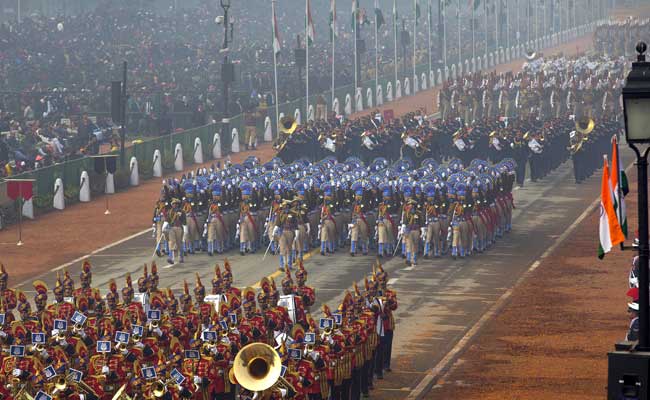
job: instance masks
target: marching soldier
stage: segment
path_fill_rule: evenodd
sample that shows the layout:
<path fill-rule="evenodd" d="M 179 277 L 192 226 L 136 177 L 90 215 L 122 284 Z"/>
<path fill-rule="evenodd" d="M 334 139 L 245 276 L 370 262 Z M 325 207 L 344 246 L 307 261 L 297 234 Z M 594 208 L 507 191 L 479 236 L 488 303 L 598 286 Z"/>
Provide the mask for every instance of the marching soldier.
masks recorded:
<path fill-rule="evenodd" d="M 174 265 L 176 258 L 178 254 L 180 263 L 184 263 L 183 233 L 187 225 L 187 218 L 185 213 L 180 206 L 181 203 L 179 199 L 175 198 L 171 202 L 172 208 L 168 214 L 168 218 L 166 222 L 163 226 L 163 230 L 167 232 L 169 244 L 169 252 L 167 260 L 169 264 Z"/>

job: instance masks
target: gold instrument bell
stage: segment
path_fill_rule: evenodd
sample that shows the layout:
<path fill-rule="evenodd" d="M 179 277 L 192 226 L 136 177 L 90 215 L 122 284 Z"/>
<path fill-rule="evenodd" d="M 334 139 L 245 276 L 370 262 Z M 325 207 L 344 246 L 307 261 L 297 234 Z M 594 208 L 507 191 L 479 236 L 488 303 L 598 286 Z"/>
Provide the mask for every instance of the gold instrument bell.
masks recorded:
<path fill-rule="evenodd" d="M 296 130 L 298 125 L 296 120 L 293 117 L 289 116 L 284 116 L 280 121 L 280 130 L 281 132 L 289 135 L 291 134 Z"/>
<path fill-rule="evenodd" d="M 584 119 L 576 120 L 575 125 L 576 131 L 584 135 L 587 135 L 592 132 L 595 126 L 595 122 L 593 119 L 589 118 L 582 118 Z"/>
<path fill-rule="evenodd" d="M 257 392 L 267 390 L 276 384 L 280 378 L 282 364 L 277 352 L 269 345 L 262 343 L 251 343 L 242 348 L 236 355 L 233 366 L 233 374 L 235 379 L 241 386 L 250 391 Z"/>
<path fill-rule="evenodd" d="M 127 384 L 125 382 L 119 389 L 112 398 L 112 400 L 132 400 L 132 398 L 128 395 L 125 392 Z"/>
<path fill-rule="evenodd" d="M 524 56 L 528 62 L 535 60 L 537 58 L 537 54 L 535 51 L 531 50 L 527 50 L 524 55 Z"/>

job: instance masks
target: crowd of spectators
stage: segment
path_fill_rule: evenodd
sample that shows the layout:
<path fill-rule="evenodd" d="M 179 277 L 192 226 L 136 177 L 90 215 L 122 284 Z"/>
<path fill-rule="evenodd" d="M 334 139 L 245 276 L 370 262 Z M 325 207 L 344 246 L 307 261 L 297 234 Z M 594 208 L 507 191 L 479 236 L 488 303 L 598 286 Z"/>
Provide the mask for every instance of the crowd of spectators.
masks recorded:
<path fill-rule="evenodd" d="M 88 132 L 104 131 L 104 137 L 110 137 L 110 82 L 122 78 L 122 60 L 128 63 L 128 132 L 140 136 L 165 134 L 179 128 L 188 128 L 219 120 L 223 109 L 220 78 L 222 54 L 223 26 L 216 23 L 216 16 L 223 14 L 218 2 L 201 0 L 175 3 L 178 8 L 157 8 L 154 1 L 99 0 L 95 8 L 56 17 L 33 14 L 24 15 L 20 23 L 14 20 L 0 25 L 0 156 L 0 169 L 6 174 L 9 168 L 3 168 L 9 161 L 14 172 L 93 150 L 96 146 L 88 146 Z M 245 111 L 253 104 L 274 104 L 271 17 L 271 2 L 263 0 L 232 3 L 233 40 L 228 53 L 236 65 L 237 79 L 229 108 L 231 115 Z M 304 94 L 304 84 L 294 63 L 293 49 L 299 44 L 304 47 L 304 6 L 296 7 L 294 2 L 278 0 L 276 9 L 283 49 L 278 58 L 278 95 L 280 103 L 295 99 Z M 310 94 L 323 93 L 331 88 L 331 43 L 329 39 L 329 1 L 311 1 L 317 38 L 310 49 Z M 354 83 L 354 59 L 350 5 L 338 2 L 338 36 L 336 40 L 336 87 Z M 448 11 L 446 35 L 449 43 L 458 43 L 458 23 L 462 20 L 462 51 L 470 57 L 473 39 L 477 49 L 484 48 L 484 19 L 476 17 L 475 36 L 471 32 L 469 5 L 462 5 L 460 18 Z M 361 38 L 365 40 L 365 52 L 360 55 L 361 81 L 375 77 L 374 4 L 361 0 Z M 379 30 L 379 66 L 381 74 L 393 74 L 394 62 L 392 0 L 380 0 L 385 23 Z M 398 59 L 401 73 L 409 74 L 412 61 L 412 38 L 402 36 L 402 27 L 410 31 L 413 24 L 413 2 L 398 1 Z M 419 20 L 417 62 L 428 62 L 427 2 L 421 1 L 421 15 Z M 432 59 L 436 69 L 442 60 L 438 11 L 435 5 L 432 14 Z M 448 49 L 449 62 L 456 61 L 458 48 L 450 45 Z M 495 41 L 496 28 L 490 23 L 487 37 Z M 495 17 L 493 7 L 487 9 L 490 22 Z M 508 33 L 501 29 L 501 43 Z M 91 128 L 82 121 L 93 121 Z M 477 16 L 486 9 L 478 8 Z"/>

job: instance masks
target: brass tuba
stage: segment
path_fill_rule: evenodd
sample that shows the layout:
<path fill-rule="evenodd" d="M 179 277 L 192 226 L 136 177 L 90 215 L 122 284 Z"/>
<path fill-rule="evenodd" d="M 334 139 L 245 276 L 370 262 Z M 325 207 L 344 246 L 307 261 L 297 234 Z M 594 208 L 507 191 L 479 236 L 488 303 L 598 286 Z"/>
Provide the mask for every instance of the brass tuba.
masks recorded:
<path fill-rule="evenodd" d="M 112 398 L 112 400 L 132 400 L 132 399 L 125 391 L 127 385 L 125 382 L 119 389 Z"/>
<path fill-rule="evenodd" d="M 580 120 L 576 119 L 575 124 L 576 132 L 578 132 L 585 136 L 591 133 L 593 130 L 595 126 L 595 122 L 593 119 L 589 118 L 584 118 Z"/>
<path fill-rule="evenodd" d="M 534 50 L 530 49 L 524 53 L 524 55 L 525 59 L 529 62 L 534 61 L 537 57 L 538 56 L 536 52 Z"/>
<path fill-rule="evenodd" d="M 242 348 L 236 356 L 232 370 L 233 372 L 229 376 L 231 383 L 234 379 L 241 386 L 246 389 L 253 392 L 268 392 L 261 397 L 266 398 L 271 389 L 284 390 L 295 390 L 292 385 L 280 376 L 282 367 L 281 361 L 276 351 L 269 345 L 262 343 L 251 343 Z"/>

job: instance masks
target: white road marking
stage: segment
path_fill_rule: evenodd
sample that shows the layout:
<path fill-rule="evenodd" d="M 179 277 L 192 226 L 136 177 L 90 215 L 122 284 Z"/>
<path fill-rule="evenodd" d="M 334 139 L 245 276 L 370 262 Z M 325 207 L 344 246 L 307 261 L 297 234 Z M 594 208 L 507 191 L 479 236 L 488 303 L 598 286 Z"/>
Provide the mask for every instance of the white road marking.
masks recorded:
<path fill-rule="evenodd" d="M 149 228 L 142 231 L 116 241 L 107 245 L 94 250 L 88 254 L 77 258 L 71 261 L 53 268 L 49 271 L 39 275 L 39 277 L 45 275 L 50 272 L 55 272 L 63 269 L 92 256 L 96 254 L 116 246 L 130 240 L 147 233 L 151 232 L 153 228 Z M 17 287 L 28 285 L 32 282 L 34 278 L 31 278 L 17 285 Z"/>
<path fill-rule="evenodd" d="M 414 270 L 415 266 L 412 265 L 412 266 L 407 267 L 402 270 L 404 271 L 410 271 Z"/>
<path fill-rule="evenodd" d="M 435 383 L 440 375 L 455 361 L 457 356 L 464 350 L 472 339 L 477 335 L 481 328 L 499 312 L 503 308 L 510 297 L 514 289 L 518 286 L 540 265 L 542 260 L 550 255 L 576 228 L 596 207 L 600 203 L 600 199 L 596 198 L 582 213 L 553 243 L 539 258 L 532 263 L 528 270 L 523 273 L 513 286 L 504 293 L 501 296 L 490 308 L 466 333 L 461 339 L 445 356 L 437 365 L 430 370 L 420 382 L 411 392 L 406 400 L 418 400 L 423 398 Z"/>
<path fill-rule="evenodd" d="M 390 278 L 387 283 L 387 285 L 392 285 L 397 282 L 399 278 Z"/>

